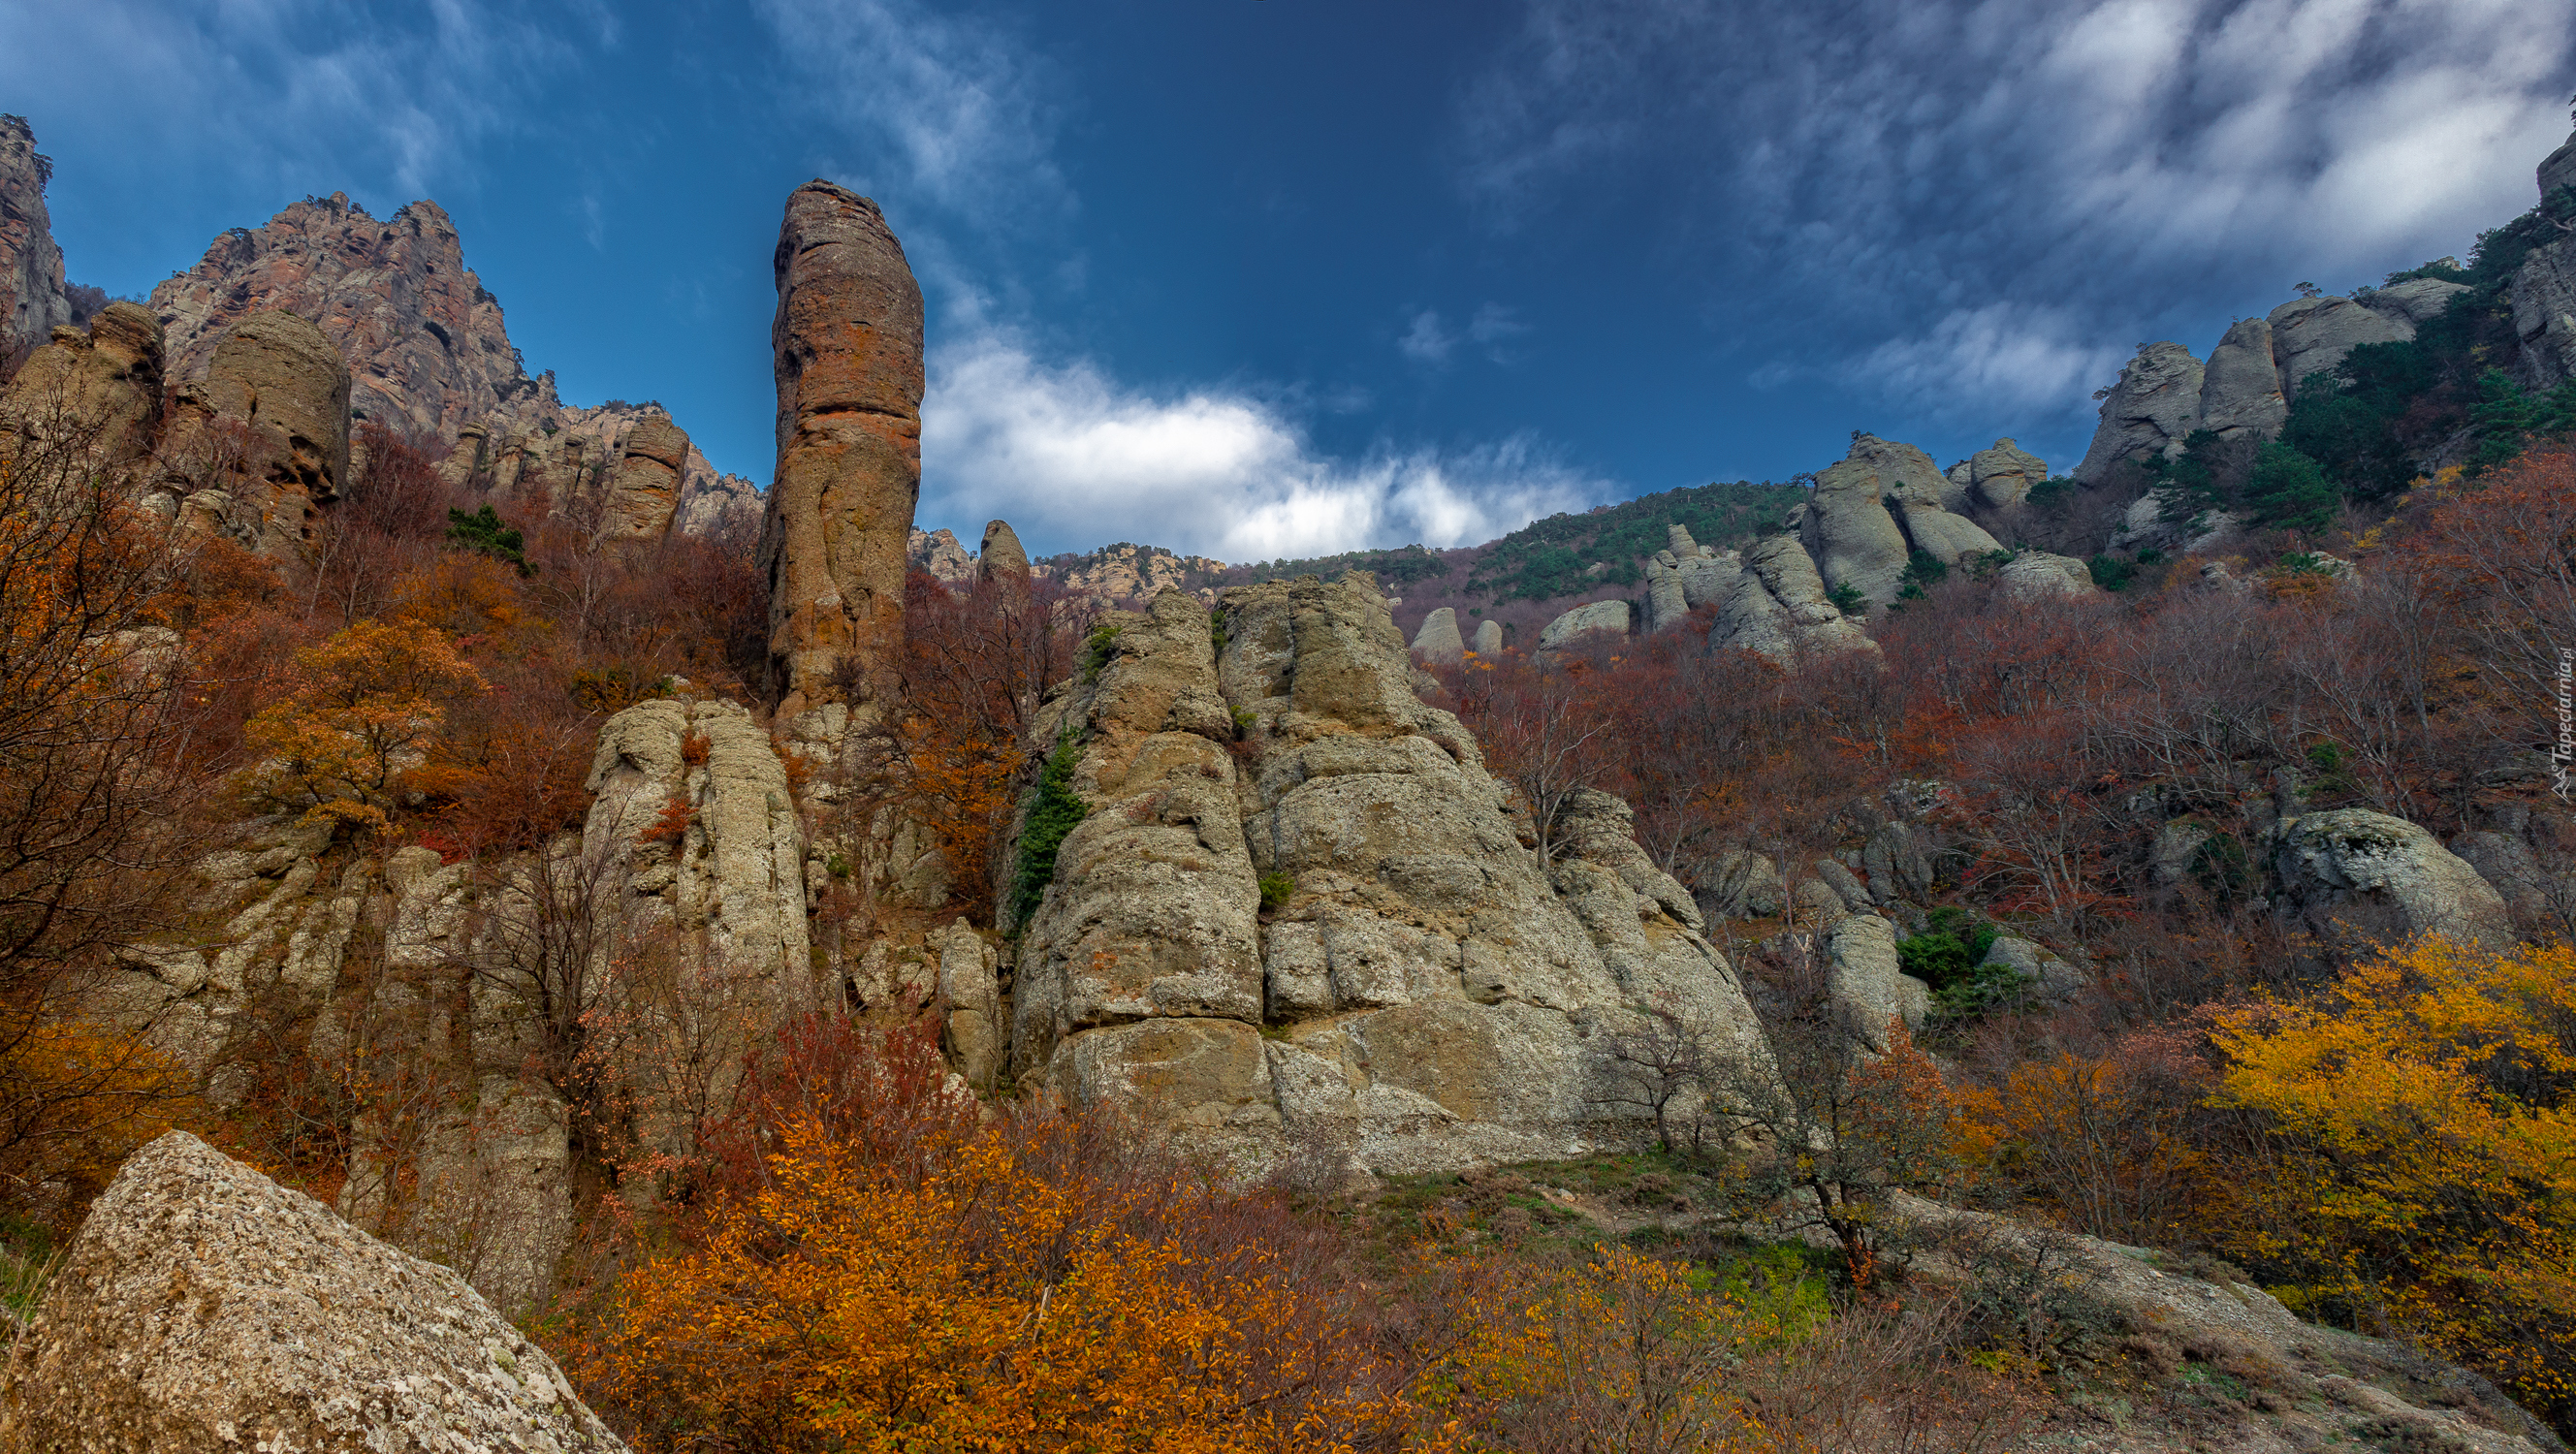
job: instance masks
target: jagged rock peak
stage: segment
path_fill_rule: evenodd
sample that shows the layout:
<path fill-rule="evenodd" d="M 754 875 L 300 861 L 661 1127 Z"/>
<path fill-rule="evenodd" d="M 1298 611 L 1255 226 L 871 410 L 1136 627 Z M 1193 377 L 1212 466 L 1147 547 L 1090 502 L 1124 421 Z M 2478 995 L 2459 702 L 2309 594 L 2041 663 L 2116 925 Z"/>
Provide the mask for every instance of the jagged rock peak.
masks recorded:
<path fill-rule="evenodd" d="M 403 1254 L 183 1132 L 171 1132 L 132 1156 L 97 1203 L 10 1357 L 6 1395 L 0 1398 L 0 1446 L 15 1450 L 146 1450 L 162 1454 L 240 1454 L 244 1450 L 549 1449 L 568 1454 L 623 1454 L 625 1446 L 578 1399 L 554 1363 L 450 1269 Z"/>
<path fill-rule="evenodd" d="M 863 692 L 888 687 L 901 644 L 902 589 L 919 480 L 920 404 L 924 390 L 922 297 L 902 250 L 873 201 L 819 178 L 789 195 L 773 261 L 778 303 L 772 329 L 778 397 L 776 474 L 764 510 L 761 561 L 770 584 L 771 673 L 786 718 L 850 693 L 854 678 Z"/>
<path fill-rule="evenodd" d="M 342 353 L 352 373 L 352 418 L 385 422 L 416 438 L 454 439 L 464 425 L 513 409 L 541 408 L 539 381 L 530 379 L 506 333 L 500 303 L 465 266 L 458 231 L 435 201 L 417 200 L 381 221 L 337 193 L 293 203 L 257 229 L 231 229 L 214 239 L 196 266 L 155 286 L 149 301 L 164 323 L 173 380 L 187 382 L 201 376 L 222 330 L 257 310 L 285 309 L 318 324 Z"/>
<path fill-rule="evenodd" d="M 71 312 L 65 289 L 63 258 L 52 236 L 44 194 L 51 163 L 36 151 L 33 130 L 24 118 L 0 114 L 0 357 L 43 345 L 56 327 L 70 324 Z"/>

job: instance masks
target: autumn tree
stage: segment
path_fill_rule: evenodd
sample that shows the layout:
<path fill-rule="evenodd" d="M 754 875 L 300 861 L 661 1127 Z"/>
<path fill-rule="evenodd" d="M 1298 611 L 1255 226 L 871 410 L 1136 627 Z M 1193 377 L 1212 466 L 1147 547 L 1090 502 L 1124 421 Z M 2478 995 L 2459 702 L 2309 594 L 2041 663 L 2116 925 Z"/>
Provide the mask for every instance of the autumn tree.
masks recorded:
<path fill-rule="evenodd" d="M 411 775 L 425 764 L 453 699 L 483 688 L 483 680 L 442 630 L 414 623 L 362 620 L 296 656 L 303 683 L 288 698 L 259 712 L 245 729 L 249 742 L 267 757 L 249 772 L 248 786 L 259 800 L 315 818 L 375 829 L 386 828 Z"/>
<path fill-rule="evenodd" d="M 2226 1066 L 2216 1101 L 2255 1118 L 2259 1136 L 2223 1168 L 2222 1182 L 2235 1188 L 2222 1229 L 2230 1247 L 2285 1285 L 2299 1311 L 2420 1338 L 2488 1374 L 2564 1431 L 2576 1427 L 2576 1089 L 2576 948 L 2561 944 L 2496 953 L 2432 937 L 2358 964 L 2312 1003 L 2251 1005 L 2220 1017 L 2216 1038 Z"/>

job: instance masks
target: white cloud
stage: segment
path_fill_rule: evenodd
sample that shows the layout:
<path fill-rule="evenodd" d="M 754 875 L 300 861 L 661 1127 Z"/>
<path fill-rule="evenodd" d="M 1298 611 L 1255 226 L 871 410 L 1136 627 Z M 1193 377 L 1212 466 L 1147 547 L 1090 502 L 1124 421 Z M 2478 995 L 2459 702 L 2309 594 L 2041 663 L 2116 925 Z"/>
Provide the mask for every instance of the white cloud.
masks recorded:
<path fill-rule="evenodd" d="M 1455 348 L 1457 339 L 1444 325 L 1437 311 L 1425 309 L 1414 316 L 1407 330 L 1397 341 L 1398 350 L 1413 361 L 1436 366 L 1446 362 Z"/>
<path fill-rule="evenodd" d="M 1194 387 L 1160 394 L 1124 387 L 1091 362 L 1045 363 L 1018 336 L 996 329 L 934 352 L 923 418 L 924 501 L 921 516 L 965 531 L 988 518 L 1005 518 L 1041 552 L 1128 539 L 1236 561 L 1306 556 L 1363 547 L 1418 543 L 1438 547 L 1480 542 L 1557 510 L 1581 509 L 1614 490 L 1550 458 L 1530 439 L 1515 439 L 1460 451 L 1382 449 L 1353 461 L 1317 452 L 1294 422 L 1268 403 L 1239 392 Z"/>
<path fill-rule="evenodd" d="M 1044 61 L 996 23 L 952 9 L 943 11 L 909 0 L 754 0 L 754 11 L 770 29 L 808 104 L 848 130 L 849 153 L 838 160 L 851 184 L 869 192 L 899 185 L 910 196 L 987 222 L 1068 208 L 1074 199 L 1053 157 L 1060 87 Z"/>
<path fill-rule="evenodd" d="M 2532 166 L 2565 135 L 2576 44 L 2564 0 L 1870 0 L 1829 7 L 1750 7 L 1713 0 L 1530 0 L 1521 32 L 1459 99 L 1456 161 L 1461 186 L 1498 230 L 1523 229 L 1541 215 L 1648 198 L 1665 255 L 1696 260 L 1712 284 L 1711 310 L 1735 315 L 1750 279 L 1768 296 L 1797 298 L 1796 323 L 1753 345 L 1785 355 L 1760 367 L 1767 380 L 1820 373 L 1925 405 L 2087 415 L 2103 340 L 2125 358 L 2132 340 L 2180 329 L 2204 353 L 2229 316 L 2279 303 L 2300 276 L 2342 289 L 2447 252 L 2533 204 Z"/>

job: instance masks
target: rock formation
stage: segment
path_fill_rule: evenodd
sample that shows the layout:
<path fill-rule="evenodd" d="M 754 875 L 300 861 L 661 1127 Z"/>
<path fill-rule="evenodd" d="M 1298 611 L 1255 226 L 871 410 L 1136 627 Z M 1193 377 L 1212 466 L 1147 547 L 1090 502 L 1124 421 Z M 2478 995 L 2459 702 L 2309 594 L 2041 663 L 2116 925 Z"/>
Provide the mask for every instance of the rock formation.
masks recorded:
<path fill-rule="evenodd" d="M 2178 454 L 2190 433 L 2204 428 L 2225 437 L 2267 440 L 2278 435 L 2302 379 L 2337 366 L 2352 349 L 2363 344 L 2412 340 L 2419 325 L 2442 312 L 2463 285 L 2425 277 L 2385 288 L 2360 290 L 2351 298 L 2323 295 L 2292 300 L 2272 310 L 2266 318 L 2236 320 L 2204 364 L 2175 342 L 2147 344 L 2106 394 L 2097 431 L 2074 478 L 2097 483 L 2119 460 Z"/>
<path fill-rule="evenodd" d="M 1504 633 L 1500 622 L 1488 619 L 1479 623 L 1472 638 L 1471 647 L 1479 656 L 1490 657 L 1499 655 L 1504 650 Z"/>
<path fill-rule="evenodd" d="M 1585 638 L 1602 633 L 1624 636 L 1631 630 L 1632 610 L 1630 604 L 1622 599 L 1595 602 L 1575 607 L 1558 615 L 1543 628 L 1536 649 L 1542 652 L 1562 650 L 1580 645 Z"/>
<path fill-rule="evenodd" d="M 625 434 L 618 462 L 608 476 L 602 502 L 600 532 L 604 538 L 649 543 L 666 535 L 676 514 L 691 445 L 688 436 L 664 415 L 651 415 Z"/>
<path fill-rule="evenodd" d="M 2100 410 L 2100 424 L 2083 460 L 2074 469 L 2074 479 L 2095 481 L 2121 460 L 2152 455 L 2176 455 L 2199 419 L 2199 402 L 2205 380 L 2205 369 L 2187 350 L 2172 342 L 2148 343 L 2124 368 Z"/>
<path fill-rule="evenodd" d="M 1414 698 L 1405 644 L 1370 576 L 1356 571 L 1329 585 L 1313 577 L 1231 589 L 1221 599 L 1225 647 L 1214 653 L 1207 612 L 1177 590 L 1158 595 L 1147 614 L 1116 613 L 1111 654 L 1094 680 L 1055 702 L 1045 728 L 1081 743 L 1075 786 L 1092 811 L 1062 843 L 1054 881 L 1021 940 L 1013 1061 L 1074 1103 L 1123 1105 L 1182 1142 L 1260 1166 L 1293 1147 L 1317 1148 L 1351 1167 L 1402 1173 L 1574 1151 L 1628 1134 L 1603 1096 L 1604 1036 L 1646 1000 L 1666 1003 L 1739 1055 L 1767 1053 L 1730 968 L 1702 938 L 1689 896 L 1644 859 L 1615 798 L 1586 797 L 1566 816 L 1555 864 L 1539 866 L 1472 740 L 1454 718 Z"/>
<path fill-rule="evenodd" d="M 944 527 L 935 531 L 910 530 L 907 537 L 907 560 L 909 568 L 923 571 L 947 585 L 956 586 L 976 580 L 978 573 L 977 558 L 965 551 L 953 532 Z"/>
<path fill-rule="evenodd" d="M 1695 608 L 1720 605 L 1731 593 L 1742 568 L 1740 554 L 1731 550 L 1722 552 L 1696 543 L 1687 527 L 1676 522 L 1667 526 L 1667 547 L 1651 559 L 1646 568 L 1648 588 L 1646 631 L 1659 632 L 1678 626 Z"/>
<path fill-rule="evenodd" d="M 1996 576 L 2006 594 L 2023 601 L 2044 601 L 2054 597 L 2083 598 L 2099 594 L 2086 563 L 2071 557 L 2027 550 L 2016 555 L 1999 569 Z"/>
<path fill-rule="evenodd" d="M 1782 662 L 1854 649 L 1877 649 L 1859 623 L 1845 616 L 1826 596 L 1824 584 L 1814 561 L 1795 535 L 1780 535 L 1760 543 L 1748 554 L 1733 591 L 1719 608 L 1710 636 L 1711 647 L 1743 648 Z"/>
<path fill-rule="evenodd" d="M 773 264 L 779 301 L 772 332 L 779 398 L 776 479 L 767 494 L 760 557 L 770 588 L 772 675 L 784 718 L 850 695 L 886 691 L 900 646 L 902 593 L 908 540 L 919 487 L 919 408 L 924 388 L 922 299 L 901 249 L 874 203 L 826 180 L 799 187 L 788 200 Z"/>
<path fill-rule="evenodd" d="M 1829 593 L 1849 589 L 1874 608 L 1896 599 L 1908 560 L 1909 544 L 1884 502 L 1884 481 L 1856 440 L 1852 456 L 1820 473 L 1799 525 L 1799 538 Z M 1931 496 L 1938 502 L 1937 482 Z"/>
<path fill-rule="evenodd" d="M 1416 661 L 1454 665 L 1463 659 L 1467 646 L 1458 628 L 1455 608 L 1441 607 L 1428 613 L 1412 641 L 1411 652 Z"/>
<path fill-rule="evenodd" d="M 1908 1030 L 1919 1029 L 1931 1003 L 1931 986 L 1903 972 L 1893 923 L 1873 912 L 1852 912 L 1835 924 L 1826 937 L 1826 973 L 1828 993 L 1848 1013 L 1851 1029 L 1871 1051 L 1882 1052 L 1888 1048 L 1891 1022 L 1901 1021 Z"/>
<path fill-rule="evenodd" d="M 347 367 L 323 331 L 302 317 L 282 310 L 262 310 L 228 326 L 214 342 L 200 380 L 180 387 L 159 452 L 160 488 L 181 496 L 245 546 L 279 561 L 296 560 L 312 547 L 323 509 L 349 481 L 351 380 Z"/>
<path fill-rule="evenodd" d="M 163 359 L 158 323 L 138 305 L 119 301 L 104 308 L 85 331 L 65 325 L 55 328 L 50 341 L 29 356 L 0 399 L 0 455 L 14 451 L 13 439 L 82 448 L 104 471 L 123 476 L 153 449 L 165 394 Z"/>
<path fill-rule="evenodd" d="M 2317 929 L 2340 920 L 2366 935 L 2435 933 L 2500 949 L 2513 939 L 2504 899 L 2477 871 L 2416 824 L 2367 810 L 2347 809 L 2285 818 L 2274 830 L 2270 862 L 2283 908 L 2302 915 Z"/>
<path fill-rule="evenodd" d="M 989 581 L 998 578 L 1026 580 L 1030 573 L 1030 562 L 1016 534 L 1006 521 L 997 519 L 987 523 L 979 545 L 978 560 L 978 578 Z"/>
<path fill-rule="evenodd" d="M 195 267 L 156 286 L 149 301 L 165 325 L 173 379 L 186 383 L 201 375 L 225 329 L 258 311 L 282 309 L 318 324 L 340 349 L 351 371 L 351 417 L 394 425 L 416 438 L 454 439 L 463 427 L 533 402 L 537 391 L 506 335 L 499 303 L 465 266 L 454 223 L 434 201 L 415 201 L 381 222 L 337 193 L 292 204 L 257 229 L 234 229 L 216 237 Z"/>
<path fill-rule="evenodd" d="M 56 328 L 71 324 L 61 253 L 51 234 L 44 194 L 50 164 L 37 155 L 32 129 L 21 116 L 0 116 L 0 358 L 44 345 Z"/>
<path fill-rule="evenodd" d="M 2288 408 L 2274 351 L 2273 327 L 2266 319 L 2242 319 L 2233 324 L 2211 355 L 2205 368 L 2197 427 L 2214 431 L 2224 439 L 2247 435 L 2263 440 L 2276 436 L 2287 419 Z"/>
<path fill-rule="evenodd" d="M 2514 326 L 2519 339 L 2522 371 L 2531 382 L 2547 387 L 2576 376 L 2576 238 L 2564 237 L 2530 251 L 2512 280 L 2509 294 Z M 2539 167 L 2538 179 L 2544 203 L 2562 188 L 2576 186 L 2576 136 L 2572 136 Z"/>
<path fill-rule="evenodd" d="M 507 1449 L 578 1454 L 621 1454 L 625 1446 L 578 1400 L 556 1365 L 450 1269 L 403 1254 L 182 1132 L 169 1133 L 131 1157 L 96 1203 L 11 1356 L 0 1408 L 0 1447 L 16 1450 L 150 1450 L 157 1454 L 240 1454 L 244 1451 Z"/>
<path fill-rule="evenodd" d="M 1989 449 L 1975 453 L 1968 462 L 1969 490 L 1976 502 L 1992 509 L 2009 509 L 2022 503 L 2032 488 L 2048 479 L 2045 462 L 2019 447 L 2012 438 L 1999 438 Z M 1960 504 L 1945 495 L 1942 508 L 1959 511 Z"/>

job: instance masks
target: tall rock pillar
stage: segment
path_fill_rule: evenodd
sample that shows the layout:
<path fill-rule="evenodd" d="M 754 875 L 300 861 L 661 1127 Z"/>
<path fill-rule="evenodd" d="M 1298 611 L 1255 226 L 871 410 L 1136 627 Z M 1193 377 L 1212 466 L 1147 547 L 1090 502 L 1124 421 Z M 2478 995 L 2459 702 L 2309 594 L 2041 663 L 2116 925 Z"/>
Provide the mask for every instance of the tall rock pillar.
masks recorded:
<path fill-rule="evenodd" d="M 860 699 L 890 689 L 902 638 L 901 604 L 909 535 L 919 488 L 919 409 L 924 390 L 922 297 L 902 250 L 873 201 L 818 179 L 791 193 L 773 261 L 779 303 L 772 327 L 778 402 L 776 476 L 766 501 L 760 557 L 770 590 L 770 672 L 787 721 L 828 702 Z"/>

